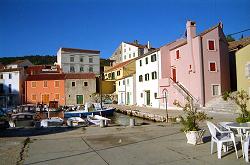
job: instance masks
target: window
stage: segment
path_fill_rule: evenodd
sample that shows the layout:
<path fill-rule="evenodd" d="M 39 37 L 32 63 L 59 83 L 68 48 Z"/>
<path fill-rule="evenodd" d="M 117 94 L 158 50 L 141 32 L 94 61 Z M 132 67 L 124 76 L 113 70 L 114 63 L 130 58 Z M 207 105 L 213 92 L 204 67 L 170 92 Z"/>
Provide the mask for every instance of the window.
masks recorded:
<path fill-rule="evenodd" d="M 215 40 L 208 40 L 208 50 L 215 50 Z"/>
<path fill-rule="evenodd" d="M 131 58 L 131 54 L 129 54 L 129 58 Z"/>
<path fill-rule="evenodd" d="M 31 83 L 31 87 L 34 88 L 36 87 L 36 81 L 32 81 Z"/>
<path fill-rule="evenodd" d="M 127 79 L 127 85 L 129 85 L 129 79 Z"/>
<path fill-rule="evenodd" d="M 72 87 L 75 87 L 75 82 L 72 82 Z"/>
<path fill-rule="evenodd" d="M 155 62 L 156 60 L 156 54 L 152 55 L 151 56 L 151 62 Z"/>
<path fill-rule="evenodd" d="M 55 87 L 59 87 L 59 81 L 55 81 Z"/>
<path fill-rule="evenodd" d="M 208 71 L 212 72 L 216 72 L 216 63 L 214 62 L 209 62 L 209 68 L 210 70 Z"/>
<path fill-rule="evenodd" d="M 35 101 L 36 101 L 37 97 L 36 98 L 36 94 L 32 94 L 32 100 Z"/>
<path fill-rule="evenodd" d="M 157 72 L 155 71 L 153 72 L 152 73 L 152 80 L 157 79 Z"/>
<path fill-rule="evenodd" d="M 84 82 L 84 86 L 88 86 L 88 82 Z"/>
<path fill-rule="evenodd" d="M 149 73 L 145 74 L 145 81 L 149 81 L 149 74 L 147 74 Z"/>
<path fill-rule="evenodd" d="M 143 98 L 143 93 L 141 93 L 141 98 Z"/>
<path fill-rule="evenodd" d="M 93 66 L 89 66 L 89 72 L 93 72 Z"/>
<path fill-rule="evenodd" d="M 58 100 L 59 100 L 60 96 L 59 94 L 55 94 L 55 99 Z"/>
<path fill-rule="evenodd" d="M 133 57 L 135 57 L 135 53 L 133 53 Z"/>
<path fill-rule="evenodd" d="M 84 67 L 82 65 L 80 68 L 80 72 L 84 72 Z"/>
<path fill-rule="evenodd" d="M 0 79 L 3 79 L 3 74 L 0 74 Z"/>
<path fill-rule="evenodd" d="M 131 51 L 131 48 L 129 46 L 129 51 Z"/>
<path fill-rule="evenodd" d="M 245 76 L 248 78 L 250 78 L 250 62 L 248 62 L 245 66 Z"/>
<path fill-rule="evenodd" d="M 141 74 L 139 77 L 139 82 L 143 82 L 143 76 Z"/>
<path fill-rule="evenodd" d="M 126 60 L 126 55 L 124 55 L 124 60 Z"/>
<path fill-rule="evenodd" d="M 157 93 L 154 93 L 154 97 L 157 98 Z"/>
<path fill-rule="evenodd" d="M 108 78 L 111 78 L 111 73 L 109 73 L 108 76 Z"/>
<path fill-rule="evenodd" d="M 12 85 L 10 83 L 8 87 L 9 87 L 8 90 L 10 94 L 12 91 Z"/>
<path fill-rule="evenodd" d="M 80 57 L 80 62 L 83 62 L 83 57 Z"/>
<path fill-rule="evenodd" d="M 126 51 L 126 49 L 124 49 L 124 54 Z"/>
<path fill-rule="evenodd" d="M 123 85 L 125 85 L 125 80 L 123 80 Z"/>
<path fill-rule="evenodd" d="M 140 66 L 142 66 L 142 60 L 140 60 Z"/>
<path fill-rule="evenodd" d="M 48 87 L 47 81 L 44 81 L 43 84 L 44 87 Z"/>
<path fill-rule="evenodd" d="M 179 59 L 180 57 L 180 53 L 178 49 L 176 52 L 176 59 Z"/>
<path fill-rule="evenodd" d="M 12 79 L 12 74 L 10 72 L 9 76 L 9 79 Z"/>
<path fill-rule="evenodd" d="M 91 57 L 89 57 L 89 63 L 93 63 L 93 58 Z"/>
<path fill-rule="evenodd" d="M 115 77 L 115 72 L 112 72 L 111 80 L 112 78 L 114 81 Z"/>
<path fill-rule="evenodd" d="M 220 95 L 220 91 L 219 87 L 221 86 L 218 85 L 212 85 L 212 94 L 213 96 L 217 96 Z"/>
<path fill-rule="evenodd" d="M 70 66 L 70 72 L 75 72 L 75 70 L 74 66 Z"/>
<path fill-rule="evenodd" d="M 145 63 L 148 64 L 148 57 L 145 58 Z"/>
<path fill-rule="evenodd" d="M 74 62 L 74 57 L 71 56 L 70 58 L 70 62 Z"/>
<path fill-rule="evenodd" d="M 120 76 L 120 71 L 117 71 L 117 76 Z"/>
<path fill-rule="evenodd" d="M 119 87 L 120 85 L 120 80 L 119 82 Z"/>

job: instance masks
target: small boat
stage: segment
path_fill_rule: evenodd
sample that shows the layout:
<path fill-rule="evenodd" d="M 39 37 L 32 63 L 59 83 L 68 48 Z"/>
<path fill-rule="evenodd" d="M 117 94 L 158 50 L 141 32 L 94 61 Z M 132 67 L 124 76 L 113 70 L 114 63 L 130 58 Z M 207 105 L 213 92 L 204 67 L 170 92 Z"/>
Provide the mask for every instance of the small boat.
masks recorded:
<path fill-rule="evenodd" d="M 67 125 L 72 127 L 77 126 L 85 126 L 86 125 L 86 121 L 83 119 L 79 117 L 70 117 L 72 118 L 68 118 L 67 123 Z"/>
<path fill-rule="evenodd" d="M 59 117 L 52 117 L 50 118 L 41 120 L 40 126 L 43 127 L 58 126 L 62 126 L 63 124 L 63 119 Z"/>
<path fill-rule="evenodd" d="M 64 112 L 64 117 L 66 118 L 75 117 L 79 117 L 83 118 L 93 114 L 94 115 L 108 116 L 112 116 L 115 110 L 115 108 L 101 108 L 100 103 L 86 103 L 85 106 L 84 110 L 70 111 Z"/>
<path fill-rule="evenodd" d="M 100 125 L 101 120 L 104 120 L 104 125 L 106 126 L 107 125 L 110 120 L 111 122 L 111 119 L 106 118 L 99 115 L 89 115 L 88 114 L 87 119 L 90 124 L 99 125 Z"/>
<path fill-rule="evenodd" d="M 35 114 L 34 113 L 26 112 L 21 112 L 23 113 L 12 114 L 10 119 L 9 124 L 12 127 L 21 127 L 30 126 L 34 126 L 34 123 L 33 118 Z"/>

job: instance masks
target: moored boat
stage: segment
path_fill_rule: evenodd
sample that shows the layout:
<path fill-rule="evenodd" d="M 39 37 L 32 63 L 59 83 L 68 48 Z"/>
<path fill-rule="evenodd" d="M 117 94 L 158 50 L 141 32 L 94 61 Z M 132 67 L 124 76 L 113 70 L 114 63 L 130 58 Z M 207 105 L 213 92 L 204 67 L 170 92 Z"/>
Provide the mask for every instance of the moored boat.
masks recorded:
<path fill-rule="evenodd" d="M 99 115 L 89 115 L 88 114 L 87 119 L 90 124 L 99 125 L 100 125 L 101 120 L 105 121 L 104 122 L 105 127 L 108 123 L 109 122 L 112 120 L 105 117 L 103 117 Z"/>
<path fill-rule="evenodd" d="M 63 119 L 59 117 L 52 117 L 50 118 L 41 120 L 40 126 L 43 127 L 58 126 L 62 126 L 63 124 Z"/>
<path fill-rule="evenodd" d="M 67 121 L 67 125 L 72 127 L 79 126 L 86 126 L 86 121 L 83 119 L 79 117 L 70 117 L 72 118 L 68 118 Z"/>
<path fill-rule="evenodd" d="M 25 112 L 20 113 L 12 114 L 10 119 L 9 123 L 11 127 L 19 127 L 34 126 L 34 122 L 33 118 L 35 114 L 36 113 Z"/>

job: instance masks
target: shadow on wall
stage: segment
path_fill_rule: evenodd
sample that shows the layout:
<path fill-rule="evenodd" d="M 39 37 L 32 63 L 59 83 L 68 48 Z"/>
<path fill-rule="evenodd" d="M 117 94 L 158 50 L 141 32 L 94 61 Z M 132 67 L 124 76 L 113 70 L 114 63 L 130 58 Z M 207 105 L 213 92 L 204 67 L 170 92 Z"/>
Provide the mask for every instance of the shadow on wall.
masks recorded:
<path fill-rule="evenodd" d="M 7 86 L 4 84 L 0 84 L 0 107 L 13 107 L 18 105 L 21 104 L 21 97 L 22 97 L 24 96 L 19 96 L 19 91 L 15 90 L 13 90 L 12 86 Z"/>

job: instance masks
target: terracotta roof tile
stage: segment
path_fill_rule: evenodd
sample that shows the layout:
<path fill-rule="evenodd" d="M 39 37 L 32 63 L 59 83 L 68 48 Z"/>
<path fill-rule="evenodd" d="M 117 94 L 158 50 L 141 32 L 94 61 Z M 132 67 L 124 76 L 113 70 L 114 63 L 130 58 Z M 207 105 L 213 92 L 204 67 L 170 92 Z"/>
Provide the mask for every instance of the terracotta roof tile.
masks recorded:
<path fill-rule="evenodd" d="M 61 48 L 61 51 L 64 52 L 68 52 L 83 53 L 98 54 L 100 54 L 100 51 L 96 50 L 88 50 L 84 49 L 72 48 Z"/>
<path fill-rule="evenodd" d="M 131 62 L 135 60 L 136 59 L 133 59 L 126 61 L 118 64 L 114 66 L 106 71 L 104 72 L 109 72 L 115 70 L 119 68 L 121 68 L 125 66 Z"/>
<path fill-rule="evenodd" d="M 6 68 L 4 69 L 0 69 L 0 72 L 11 72 L 16 71 L 20 71 L 24 68 L 7 68 L 9 69 Z"/>
<path fill-rule="evenodd" d="M 65 79 L 95 79 L 95 74 L 93 73 L 69 73 L 65 74 Z"/>
<path fill-rule="evenodd" d="M 47 80 L 64 80 L 65 78 L 65 74 L 37 74 L 35 75 L 29 75 L 26 80 L 27 81 L 32 81 Z"/>
<path fill-rule="evenodd" d="M 233 51 L 235 49 L 239 49 L 248 45 L 249 43 L 250 45 L 250 37 L 246 37 L 242 39 L 236 41 L 228 42 L 229 46 L 229 51 Z"/>

